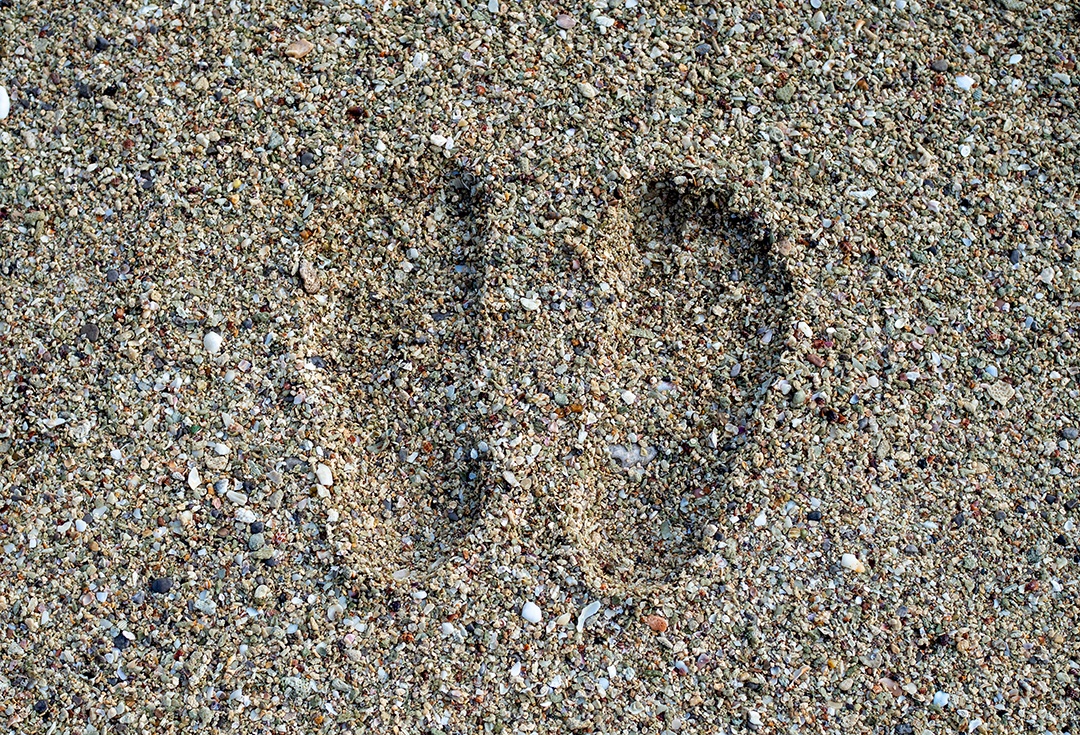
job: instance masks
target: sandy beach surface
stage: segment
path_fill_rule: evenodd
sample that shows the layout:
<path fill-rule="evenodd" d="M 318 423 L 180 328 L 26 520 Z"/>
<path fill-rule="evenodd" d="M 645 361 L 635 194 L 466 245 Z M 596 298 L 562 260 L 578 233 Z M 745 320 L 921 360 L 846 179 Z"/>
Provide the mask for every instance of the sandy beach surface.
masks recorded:
<path fill-rule="evenodd" d="M 746 5 L 613 0 L 563 6 L 548 2 L 79 2 L 0 0 L 0 731 L 12 733 L 656 733 L 1062 733 L 1080 727 L 1080 554 L 1077 155 L 1077 9 L 1062 3 L 816 0 Z"/>

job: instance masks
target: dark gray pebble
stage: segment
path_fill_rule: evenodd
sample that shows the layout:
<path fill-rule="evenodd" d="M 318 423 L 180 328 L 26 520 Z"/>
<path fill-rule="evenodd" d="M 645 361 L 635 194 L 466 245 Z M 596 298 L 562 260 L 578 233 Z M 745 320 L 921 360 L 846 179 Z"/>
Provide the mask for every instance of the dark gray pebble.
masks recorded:
<path fill-rule="evenodd" d="M 80 328 L 79 335 L 91 342 L 96 342 L 100 336 L 100 329 L 96 324 L 90 323 L 86 323 Z"/>

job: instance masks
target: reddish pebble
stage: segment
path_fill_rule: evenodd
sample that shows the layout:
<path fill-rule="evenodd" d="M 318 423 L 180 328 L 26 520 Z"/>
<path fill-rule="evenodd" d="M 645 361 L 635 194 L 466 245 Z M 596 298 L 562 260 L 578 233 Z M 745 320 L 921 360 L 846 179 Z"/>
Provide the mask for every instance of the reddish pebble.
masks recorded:
<path fill-rule="evenodd" d="M 657 615 L 650 615 L 645 618 L 645 621 L 654 632 L 661 633 L 665 632 L 668 628 L 668 623 L 666 619 Z"/>

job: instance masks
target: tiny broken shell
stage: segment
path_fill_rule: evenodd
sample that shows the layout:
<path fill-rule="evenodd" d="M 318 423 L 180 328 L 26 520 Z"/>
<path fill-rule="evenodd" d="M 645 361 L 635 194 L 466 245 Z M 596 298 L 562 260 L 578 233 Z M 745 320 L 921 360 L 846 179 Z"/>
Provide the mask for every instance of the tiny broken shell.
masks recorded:
<path fill-rule="evenodd" d="M 299 269 L 299 275 L 303 289 L 306 293 L 311 294 L 318 292 L 321 286 L 321 277 L 311 262 L 305 259 L 300 262 Z"/>
<path fill-rule="evenodd" d="M 650 615 L 645 618 L 646 624 L 655 632 L 662 633 L 668 630 L 668 622 L 664 617 L 657 615 Z"/>
<path fill-rule="evenodd" d="M 299 39 L 290 43 L 286 48 L 284 52 L 285 56 L 291 58 L 300 59 L 306 56 L 314 49 L 314 45 L 309 41 L 305 39 Z"/>

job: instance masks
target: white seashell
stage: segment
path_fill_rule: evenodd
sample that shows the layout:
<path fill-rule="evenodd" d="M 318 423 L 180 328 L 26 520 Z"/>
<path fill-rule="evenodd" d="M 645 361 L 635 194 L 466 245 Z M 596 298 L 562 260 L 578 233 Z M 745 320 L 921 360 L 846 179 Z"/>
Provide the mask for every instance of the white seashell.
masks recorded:
<path fill-rule="evenodd" d="M 593 601 L 584 608 L 583 608 L 578 617 L 577 626 L 578 631 L 582 631 L 587 620 L 597 614 L 600 608 L 601 604 L 599 601 Z"/>
<path fill-rule="evenodd" d="M 8 117 L 10 110 L 10 100 L 6 87 L 0 86 L 0 120 L 6 119 Z"/>

